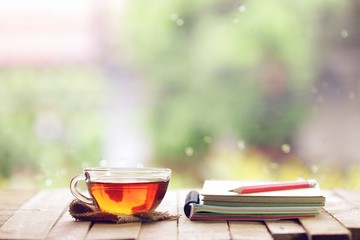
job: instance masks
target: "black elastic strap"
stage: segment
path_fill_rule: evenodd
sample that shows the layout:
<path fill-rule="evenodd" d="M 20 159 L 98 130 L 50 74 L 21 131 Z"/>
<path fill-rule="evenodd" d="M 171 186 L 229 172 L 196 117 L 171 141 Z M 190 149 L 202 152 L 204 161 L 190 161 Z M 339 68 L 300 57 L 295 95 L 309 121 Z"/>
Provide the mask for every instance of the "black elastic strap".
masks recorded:
<path fill-rule="evenodd" d="M 189 218 L 190 217 L 191 209 L 191 205 L 194 203 L 200 203 L 200 199 L 199 194 L 200 196 L 199 192 L 195 191 L 190 191 L 187 195 L 185 201 L 184 207 L 184 211 L 185 215 Z"/>

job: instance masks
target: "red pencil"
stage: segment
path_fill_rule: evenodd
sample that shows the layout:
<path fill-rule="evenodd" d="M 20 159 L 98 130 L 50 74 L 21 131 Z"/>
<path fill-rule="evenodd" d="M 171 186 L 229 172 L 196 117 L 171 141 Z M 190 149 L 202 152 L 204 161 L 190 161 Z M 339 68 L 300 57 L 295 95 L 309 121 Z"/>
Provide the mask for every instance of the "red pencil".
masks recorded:
<path fill-rule="evenodd" d="M 293 189 L 306 188 L 315 187 L 317 184 L 316 180 L 308 180 L 304 181 L 286 182 L 277 183 L 273 183 L 257 185 L 249 186 L 244 186 L 230 190 L 229 191 L 238 193 L 242 194 L 249 193 L 264 192 L 271 191 L 288 190 Z"/>

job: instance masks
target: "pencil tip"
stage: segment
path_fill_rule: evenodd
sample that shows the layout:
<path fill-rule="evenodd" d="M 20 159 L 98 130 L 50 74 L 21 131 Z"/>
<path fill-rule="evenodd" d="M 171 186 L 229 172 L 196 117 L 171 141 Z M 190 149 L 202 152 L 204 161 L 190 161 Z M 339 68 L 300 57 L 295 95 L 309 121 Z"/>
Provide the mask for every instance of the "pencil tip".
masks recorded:
<path fill-rule="evenodd" d="M 236 188 L 234 189 L 233 189 L 227 191 L 232 192 L 240 194 L 242 190 L 242 188 Z"/>

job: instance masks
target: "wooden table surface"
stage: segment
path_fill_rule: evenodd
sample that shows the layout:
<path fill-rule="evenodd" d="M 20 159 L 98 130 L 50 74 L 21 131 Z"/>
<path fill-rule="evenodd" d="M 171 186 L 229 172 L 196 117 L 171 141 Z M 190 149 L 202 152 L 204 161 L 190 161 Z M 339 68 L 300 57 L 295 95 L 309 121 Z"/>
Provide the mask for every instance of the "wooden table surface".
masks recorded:
<path fill-rule="evenodd" d="M 323 191 L 326 198 L 326 205 L 320 215 L 314 218 L 292 221 L 244 222 L 237 221 L 205 222 L 197 222 L 189 221 L 185 216 L 182 209 L 185 195 L 189 191 L 183 190 L 172 190 L 168 192 L 164 200 L 157 210 L 166 211 L 175 214 L 183 214 L 178 221 L 167 221 L 143 224 L 139 223 L 119 224 L 110 224 L 74 221 L 68 212 L 68 204 L 73 198 L 68 189 L 61 189 L 57 190 L 24 191 L 16 190 L 0 190 L 0 239 L 161 239 L 199 239 L 203 240 L 210 239 L 360 239 L 360 193 L 341 190 Z"/>

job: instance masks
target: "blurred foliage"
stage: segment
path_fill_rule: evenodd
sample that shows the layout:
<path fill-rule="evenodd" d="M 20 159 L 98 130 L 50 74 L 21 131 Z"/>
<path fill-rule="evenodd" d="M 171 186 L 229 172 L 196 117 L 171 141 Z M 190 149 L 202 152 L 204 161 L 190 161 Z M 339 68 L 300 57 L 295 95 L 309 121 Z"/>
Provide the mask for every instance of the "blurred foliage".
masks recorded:
<path fill-rule="evenodd" d="M 94 69 L 86 69 L 66 67 L 50 68 L 18 68 L 1 69 L 0 74 L 1 83 L 0 90 L 0 185 L 8 178 L 8 186 L 16 187 L 37 186 L 64 186 L 74 174 L 79 172 L 86 164 L 93 165 L 96 160 L 101 158 L 102 142 L 101 119 L 98 113 L 99 108 L 103 100 L 101 93 L 103 88 L 101 79 L 98 72 Z"/>
<path fill-rule="evenodd" d="M 322 16 L 328 10 L 339 12 L 344 11 L 347 1 L 323 0 L 318 1 L 204 0 L 195 1 L 183 0 L 156 0 L 149 1 L 133 0 L 127 2 L 125 21 L 120 29 L 110 30 L 121 34 L 131 45 L 126 50 L 121 43 L 118 49 L 110 49 L 108 58 L 121 62 L 130 54 L 133 58 L 131 63 L 144 74 L 150 92 L 154 91 L 149 128 L 153 135 L 155 165 L 174 168 L 171 187 L 200 187 L 203 179 L 212 178 L 279 180 L 295 179 L 299 177 L 316 178 L 323 187 L 359 186 L 360 167 L 352 167 L 346 175 L 326 166 L 305 166 L 293 153 L 291 142 L 293 133 L 311 109 L 309 100 L 318 69 L 318 50 Z M 18 67 L 0 69 L 0 187 L 6 184 L 13 187 L 40 186 L 63 186 L 84 167 L 98 165 L 98 159 L 102 159 L 103 125 L 101 117 L 102 104 L 105 100 L 104 77 L 97 68 L 75 66 L 39 67 Z M 109 34 L 108 42 L 118 46 L 116 36 Z M 281 159 L 277 152 L 271 153 L 269 149 L 282 150 Z"/>
<path fill-rule="evenodd" d="M 211 140 L 220 136 L 234 136 L 249 145 L 280 148 L 283 143 L 291 143 L 291 136 L 311 107 L 308 101 L 316 71 L 316 59 L 317 35 L 320 25 L 321 10 L 331 8 L 340 11 L 345 4 L 332 1 L 264 1 L 258 0 L 246 1 L 220 0 L 202 1 L 162 1 L 156 0 L 145 3 L 141 1 L 131 1 L 127 14 L 127 34 L 134 45 L 134 59 L 150 81 L 154 84 L 155 94 L 155 106 L 152 113 L 152 122 L 156 159 L 175 160 L 184 160 L 188 147 L 192 149 L 191 155 L 198 159 L 204 156 L 209 150 Z"/>
<path fill-rule="evenodd" d="M 280 162 L 270 158 L 266 155 L 257 151 L 226 151 L 220 152 L 213 152 L 204 157 L 203 163 L 191 171 L 184 172 L 174 171 L 173 173 L 171 185 L 172 188 L 201 188 L 203 183 L 203 179 L 220 179 L 266 181 L 286 181 L 304 179 L 316 179 L 319 183 L 322 189 L 345 188 L 358 191 L 360 190 L 360 166 L 353 166 L 348 173 L 341 172 L 336 168 L 326 165 L 315 165 L 307 166 L 296 156 L 292 154 L 288 155 Z"/>

